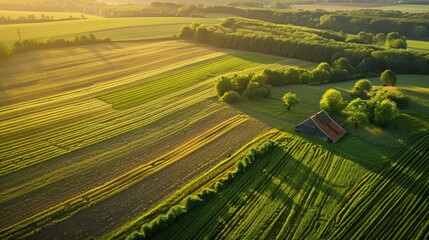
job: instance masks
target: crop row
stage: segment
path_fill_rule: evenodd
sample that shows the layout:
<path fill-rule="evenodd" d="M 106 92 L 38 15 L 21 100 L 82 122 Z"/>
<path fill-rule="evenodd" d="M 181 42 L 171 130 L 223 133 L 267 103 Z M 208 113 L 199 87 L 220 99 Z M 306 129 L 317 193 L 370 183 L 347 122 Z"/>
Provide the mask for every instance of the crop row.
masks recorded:
<path fill-rule="evenodd" d="M 331 209 L 342 199 L 343 187 L 336 186 L 341 180 L 340 173 L 351 166 L 357 169 L 353 177 L 358 178 L 363 174 L 363 170 L 339 156 L 299 139 L 287 139 L 282 143 L 277 145 L 276 149 L 254 165 L 242 176 L 238 178 L 224 190 L 219 192 L 215 198 L 202 207 L 188 213 L 166 230 L 155 236 L 160 238 L 193 239 L 213 238 L 218 239 L 231 238 L 236 239 L 248 237 L 253 238 L 281 238 L 303 238 L 314 237 L 320 234 L 320 225 L 324 223 L 320 218 L 325 218 L 331 214 Z"/>
<path fill-rule="evenodd" d="M 230 71 L 237 71 L 256 66 L 259 64 L 242 59 L 240 56 L 229 56 L 224 58 L 218 59 L 205 64 L 200 64 L 194 67 L 184 69 L 178 72 L 175 72 L 154 81 L 150 81 L 142 84 L 117 91 L 100 96 L 100 99 L 120 109 L 132 107 L 161 95 L 174 91 L 176 91 L 182 88 L 214 77 L 222 73 L 226 73 Z"/>
<path fill-rule="evenodd" d="M 35 227 L 41 228 L 49 226 L 58 221 L 63 220 L 84 209 L 118 193 L 151 175 L 174 163 L 179 160 L 213 141 L 244 122 L 247 118 L 240 116 L 236 116 L 225 121 L 170 152 L 162 156 L 128 172 L 100 186 L 50 209 L 25 220 L 6 229 L 1 230 L 0 237 L 9 239 L 26 236 L 34 231 Z"/>
<path fill-rule="evenodd" d="M 367 238 L 374 239 L 378 238 L 395 239 L 411 239 L 420 238 L 424 239 L 428 237 L 424 219 L 428 218 L 429 214 L 427 210 L 429 206 L 427 199 L 429 192 L 429 166 L 426 161 L 429 157 L 429 132 L 419 134 L 412 139 L 405 148 L 393 157 L 397 161 L 391 166 L 379 173 L 369 173 L 363 181 L 354 188 L 347 200 L 331 221 L 331 227 L 326 230 L 324 235 L 337 239 L 349 239 Z"/>
<path fill-rule="evenodd" d="M 127 83 L 118 78 L 131 78 L 135 81 L 139 81 L 147 78 L 148 73 L 153 70 L 165 69 L 167 66 L 174 67 L 180 66 L 182 62 L 188 62 L 203 57 L 209 59 L 214 56 L 212 51 L 208 49 L 195 47 L 191 45 L 177 44 L 148 44 L 138 48 L 132 46 L 125 45 L 125 51 L 119 52 L 116 48 L 111 51 L 104 49 L 91 49 L 78 51 L 67 50 L 63 51 L 74 57 L 64 56 L 64 53 L 58 54 L 41 54 L 40 58 L 47 59 L 34 62 L 31 58 L 24 62 L 20 61 L 16 63 L 21 66 L 18 70 L 5 66 L 0 68 L 4 73 L 4 90 L 8 97 L 0 100 L 6 104 L 14 103 L 50 95 L 70 92 L 71 90 L 88 87 L 95 87 L 91 84 L 105 83 L 113 80 L 117 83 Z M 152 46 L 152 49 L 147 49 L 147 45 Z M 170 52 L 177 53 L 171 56 Z M 106 53 L 108 52 L 112 52 L 111 55 Z M 104 61 L 99 61 L 101 57 Z M 153 51 L 154 48 L 159 51 Z M 59 54 L 58 58 L 54 57 Z M 51 59 L 55 59 L 54 63 Z"/>

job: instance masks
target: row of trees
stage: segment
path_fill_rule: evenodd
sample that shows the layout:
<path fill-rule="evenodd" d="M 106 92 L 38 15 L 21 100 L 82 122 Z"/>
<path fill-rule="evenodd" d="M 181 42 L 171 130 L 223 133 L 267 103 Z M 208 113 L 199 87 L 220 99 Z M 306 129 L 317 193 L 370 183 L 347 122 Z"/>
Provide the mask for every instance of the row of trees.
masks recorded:
<path fill-rule="evenodd" d="M 167 16 L 183 16 L 204 17 L 200 10 L 204 6 L 200 5 L 183 5 L 175 3 L 161 2 L 153 2 L 149 5 L 135 5 L 131 4 L 115 5 L 110 5 L 101 1 L 91 0 L 55 0 L 43 1 L 41 0 L 27 1 L 4 0 L 0 2 L 0 9 L 10 10 L 31 11 L 48 11 L 71 12 L 79 12 L 107 17 L 144 17 Z"/>
<path fill-rule="evenodd" d="M 373 33 L 383 33 L 396 32 L 409 37 L 426 37 L 429 26 L 429 13 L 404 13 L 397 11 L 384 11 L 372 9 L 368 10 L 369 9 L 350 11 L 341 11 L 331 12 L 322 10 L 310 11 L 295 11 L 283 12 L 272 10 L 250 9 L 243 9 L 225 6 L 215 6 L 202 9 L 204 13 L 228 13 L 243 17 L 257 19 L 275 23 L 288 24 L 326 29 L 356 34 L 363 30 Z"/>
<path fill-rule="evenodd" d="M 320 63 L 317 67 L 312 70 L 296 67 L 289 67 L 283 70 L 276 70 L 266 69 L 261 72 L 255 74 L 251 73 L 249 74 L 233 75 L 229 77 L 223 76 L 217 79 L 215 87 L 219 100 L 228 103 L 233 103 L 240 102 L 243 98 L 252 99 L 264 98 L 270 96 L 271 88 L 293 84 L 307 84 L 318 85 L 331 82 L 345 81 L 345 80 L 359 77 L 360 75 L 354 74 L 354 69 L 346 58 L 343 57 L 335 61 L 332 67 L 326 62 Z M 288 96 L 288 106 L 293 106 L 293 102 L 291 96 Z"/>
<path fill-rule="evenodd" d="M 323 37 L 324 32 L 319 34 L 295 27 L 291 26 L 287 27 L 255 20 L 251 20 L 236 18 L 231 18 L 226 20 L 220 25 L 203 25 L 194 23 L 189 26 L 183 26 L 180 31 L 179 37 L 186 39 L 191 39 L 203 43 L 207 43 L 219 47 L 231 48 L 265 53 L 319 62 L 328 62 L 332 63 L 336 60 L 342 57 L 346 57 L 359 74 L 366 75 L 371 72 L 376 73 L 380 73 L 386 69 L 390 69 L 398 73 L 429 74 L 429 53 L 416 52 L 399 49 L 380 49 L 371 45 L 352 43 L 348 43 L 338 40 L 336 41 L 332 38 Z M 394 42 L 403 38 L 395 33 L 390 33 L 388 42 Z"/>
<path fill-rule="evenodd" d="M 4 16 L 0 16 L 0 24 L 12 24 L 31 23 L 47 22 L 60 21 L 75 20 L 82 19 L 86 19 L 86 17 L 82 15 L 81 17 L 77 18 L 70 15 L 68 18 L 64 18 L 56 19 L 52 16 L 47 16 L 43 14 L 38 19 L 34 14 L 30 14 L 32 15 L 17 17 L 19 18 L 11 18 L 10 16 L 6 17 Z"/>
<path fill-rule="evenodd" d="M 10 48 L 5 44 L 0 42 L 0 59 L 5 58 L 13 54 L 42 49 L 48 48 L 63 47 L 81 45 L 92 44 L 96 43 L 109 42 L 110 38 L 103 39 L 99 39 L 93 34 L 87 35 L 80 35 L 79 37 L 77 34 L 73 40 L 59 39 L 53 40 L 49 40 L 45 42 L 40 42 L 36 40 L 30 40 L 26 39 L 21 42 L 18 41 L 14 43 L 12 48 Z"/>
<path fill-rule="evenodd" d="M 386 35 L 387 34 L 381 33 L 375 34 L 364 32 L 366 31 L 362 31 L 358 33 L 356 37 L 352 37 L 346 41 L 351 42 L 366 44 L 372 44 L 378 46 L 385 46 L 390 48 L 405 49 L 407 48 L 407 42 L 405 37 L 396 32 L 391 32 Z"/>

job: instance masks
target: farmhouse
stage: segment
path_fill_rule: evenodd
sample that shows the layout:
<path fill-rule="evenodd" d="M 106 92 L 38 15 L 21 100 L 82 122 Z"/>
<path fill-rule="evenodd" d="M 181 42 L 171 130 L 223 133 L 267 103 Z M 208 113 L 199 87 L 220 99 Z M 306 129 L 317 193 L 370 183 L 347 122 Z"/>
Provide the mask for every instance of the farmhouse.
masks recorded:
<path fill-rule="evenodd" d="M 334 143 L 341 139 L 346 133 L 346 130 L 339 125 L 323 110 L 315 114 L 296 126 L 295 127 L 295 131 L 309 135 L 331 143 Z"/>

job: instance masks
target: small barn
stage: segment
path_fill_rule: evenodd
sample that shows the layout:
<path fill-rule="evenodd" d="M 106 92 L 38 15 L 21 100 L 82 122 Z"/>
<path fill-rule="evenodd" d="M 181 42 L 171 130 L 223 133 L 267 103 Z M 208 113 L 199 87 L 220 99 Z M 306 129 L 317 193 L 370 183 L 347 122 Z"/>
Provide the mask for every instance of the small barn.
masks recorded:
<path fill-rule="evenodd" d="M 333 143 L 337 142 L 339 140 L 346 134 L 346 130 L 339 125 L 323 110 L 315 114 L 296 126 L 295 127 L 295 131 L 298 132 L 315 137 L 328 142 Z"/>

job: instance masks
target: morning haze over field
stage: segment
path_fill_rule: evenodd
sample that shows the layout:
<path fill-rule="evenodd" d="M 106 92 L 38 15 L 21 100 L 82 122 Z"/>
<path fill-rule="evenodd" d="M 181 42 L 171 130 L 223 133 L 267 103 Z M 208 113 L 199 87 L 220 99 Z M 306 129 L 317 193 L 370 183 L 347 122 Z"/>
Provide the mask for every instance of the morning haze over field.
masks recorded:
<path fill-rule="evenodd" d="M 146 0 L 0 0 L 0 239 L 341 239 L 429 239 L 429 1 L 423 0 L 262 0 L 187 0 L 155 2 Z"/>

